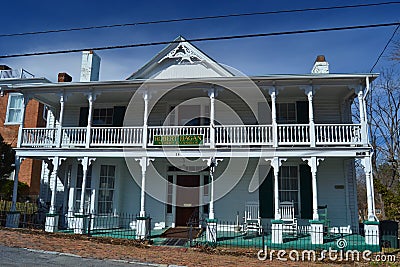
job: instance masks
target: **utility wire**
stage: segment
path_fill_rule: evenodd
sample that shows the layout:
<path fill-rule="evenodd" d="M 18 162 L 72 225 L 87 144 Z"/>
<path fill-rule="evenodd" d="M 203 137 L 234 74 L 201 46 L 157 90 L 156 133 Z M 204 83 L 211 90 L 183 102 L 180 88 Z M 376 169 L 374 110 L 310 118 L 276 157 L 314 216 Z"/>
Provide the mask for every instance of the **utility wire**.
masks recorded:
<path fill-rule="evenodd" d="M 72 28 L 51 30 L 37 31 L 17 33 L 4 34 L 0 34 L 0 38 L 5 37 L 19 36 L 44 34 L 65 32 L 78 31 L 109 28 L 122 27 L 142 25 L 157 24 L 178 22 L 191 21 L 201 20 L 216 19 L 220 19 L 234 17 L 254 16 L 261 15 L 279 14 L 286 13 L 305 12 L 312 11 L 331 10 L 338 9 L 355 8 L 388 5 L 396 4 L 400 4 L 400 1 L 392 1 L 386 2 L 352 5 L 336 6 L 323 7 L 311 8 L 298 9 L 284 10 L 268 11 L 247 13 L 242 13 L 210 16 L 194 17 L 181 18 L 177 19 L 169 19 L 149 21 L 137 22 L 118 24 L 105 25 L 82 27 Z"/>
<path fill-rule="evenodd" d="M 340 27 L 312 29 L 280 32 L 264 33 L 253 34 L 237 35 L 223 36 L 217 37 L 197 38 L 184 40 L 187 42 L 202 42 L 206 41 L 227 40 L 248 38 L 263 37 L 273 36 L 288 35 L 311 33 L 337 31 L 358 29 L 375 28 L 381 27 L 396 26 L 400 25 L 400 22 L 394 22 L 390 23 L 362 25 Z M 0 55 L 0 58 L 11 58 L 33 56 L 45 55 L 62 54 L 80 52 L 86 50 L 91 50 L 96 51 L 138 47 L 145 47 L 150 46 L 165 45 L 183 42 L 180 40 L 176 40 L 172 41 L 164 41 L 145 43 L 140 43 L 123 45 L 111 46 L 98 47 L 63 50 L 41 52 L 37 52 L 18 54 L 4 55 Z"/>
<path fill-rule="evenodd" d="M 371 73 L 378 63 L 384 53 L 388 47 L 390 43 L 391 43 L 398 30 L 400 26 L 400 23 L 395 29 L 393 33 L 389 39 L 385 46 L 378 57 L 374 64 L 370 70 L 370 74 Z"/>

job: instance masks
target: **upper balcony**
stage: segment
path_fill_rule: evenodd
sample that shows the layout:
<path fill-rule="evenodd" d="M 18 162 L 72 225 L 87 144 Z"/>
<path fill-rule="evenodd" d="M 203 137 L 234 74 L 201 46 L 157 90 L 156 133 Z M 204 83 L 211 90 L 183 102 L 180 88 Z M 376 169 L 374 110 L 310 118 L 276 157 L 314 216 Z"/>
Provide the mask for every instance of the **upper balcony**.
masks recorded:
<path fill-rule="evenodd" d="M 207 149 L 234 147 L 269 148 L 285 148 L 368 147 L 367 122 L 365 115 L 364 90 L 368 91 L 370 75 L 332 75 L 305 77 L 293 76 L 253 77 L 250 84 L 243 78 L 224 78 L 207 81 L 188 80 L 182 85 L 180 80 L 155 81 L 147 82 L 144 86 L 143 81 L 132 81 L 48 84 L 31 86 L 21 85 L 12 87 L 50 106 L 53 119 L 48 119 L 48 128 L 27 128 L 21 125 L 18 140 L 18 147 L 23 148 L 67 149 L 72 148 L 116 148 L 133 147 L 156 150 L 161 147 L 196 149 L 202 148 Z M 352 101 L 358 101 L 360 123 L 352 123 Z M 193 143 L 180 142 L 181 139 L 193 139 Z"/>
<path fill-rule="evenodd" d="M 305 147 L 332 146 L 360 146 L 365 145 L 365 140 L 362 140 L 361 124 L 315 124 L 311 126 L 307 124 L 278 124 L 276 128 L 272 125 L 218 125 L 213 128 L 209 126 L 159 126 L 137 127 L 71 127 L 49 128 L 21 128 L 18 146 L 24 148 L 76 148 L 113 147 L 117 148 L 130 147 L 156 148 L 161 146 L 178 147 L 177 146 L 213 148 L 232 146 L 273 147 L 301 146 Z M 193 142 L 179 142 L 184 138 L 197 139 Z M 142 135 L 146 131 L 146 136 Z"/>

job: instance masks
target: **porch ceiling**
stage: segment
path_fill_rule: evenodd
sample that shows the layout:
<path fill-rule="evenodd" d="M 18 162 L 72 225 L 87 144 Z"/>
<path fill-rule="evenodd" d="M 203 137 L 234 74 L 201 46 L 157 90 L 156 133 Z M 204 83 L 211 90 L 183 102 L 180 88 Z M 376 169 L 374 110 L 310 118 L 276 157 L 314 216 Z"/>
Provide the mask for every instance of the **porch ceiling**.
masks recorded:
<path fill-rule="evenodd" d="M 193 93 L 194 88 L 202 90 L 211 88 L 212 84 L 221 85 L 227 88 L 240 88 L 234 90 L 247 90 L 246 85 L 253 84 L 259 87 L 267 88 L 274 85 L 278 87 L 283 87 L 282 94 L 289 94 L 302 95 L 302 91 L 298 89 L 301 86 L 313 85 L 320 88 L 317 92 L 316 97 L 320 94 L 321 96 L 344 95 L 348 94 L 348 85 L 360 85 L 365 86 L 365 79 L 368 76 L 372 82 L 379 74 L 328 74 L 326 75 L 278 75 L 243 77 L 216 78 L 200 79 L 179 79 L 157 80 L 106 81 L 70 83 L 28 84 L 20 84 L 8 86 L 2 90 L 15 90 L 30 95 L 41 102 L 51 106 L 56 106 L 59 102 L 59 94 L 62 92 L 72 93 L 69 101 L 74 102 L 74 94 L 82 94 L 91 90 L 97 92 L 101 92 L 105 95 L 97 101 L 102 101 L 112 96 L 117 102 L 121 99 L 126 99 L 126 93 L 132 92 L 143 86 L 153 91 L 163 90 L 180 87 L 180 85 L 190 85 L 181 87 L 183 93 L 187 90 L 189 94 Z M 84 97 L 78 96 L 76 101 L 87 101 Z M 206 91 L 203 95 L 207 96 Z"/>
<path fill-rule="evenodd" d="M 16 148 L 16 155 L 22 157 L 42 159 L 46 159 L 49 157 L 59 156 L 68 157 L 81 157 L 85 156 L 96 157 L 107 157 L 134 158 L 138 157 L 171 158 L 179 158 L 183 157 L 188 158 L 202 158 L 217 157 L 228 158 L 232 157 L 241 158 L 271 158 L 271 156 L 287 158 L 318 157 L 335 157 L 362 158 L 369 154 L 371 149 L 368 147 L 331 147 L 317 148 L 295 147 L 289 147 L 285 148 L 280 148 L 276 149 L 272 148 L 230 148 L 210 149 L 206 148 L 200 149 L 152 149 L 130 148 L 125 149 L 121 148 L 63 148 L 59 149 L 55 148 L 50 149 L 46 148 Z"/>

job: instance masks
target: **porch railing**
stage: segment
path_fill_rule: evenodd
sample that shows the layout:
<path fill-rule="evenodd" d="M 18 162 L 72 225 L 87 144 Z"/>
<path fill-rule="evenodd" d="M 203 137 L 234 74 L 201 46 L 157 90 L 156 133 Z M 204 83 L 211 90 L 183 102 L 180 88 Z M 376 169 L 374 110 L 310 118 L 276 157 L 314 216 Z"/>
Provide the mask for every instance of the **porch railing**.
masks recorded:
<path fill-rule="evenodd" d="M 296 144 L 301 145 L 310 144 L 310 126 L 307 124 L 280 124 L 282 125 L 278 125 L 278 144 L 283 145 L 291 145 Z"/>
<path fill-rule="evenodd" d="M 216 134 L 216 145 L 268 145 L 272 144 L 272 125 L 240 125 L 238 126 L 215 126 Z"/>
<path fill-rule="evenodd" d="M 59 145 L 62 147 L 113 147 L 136 146 L 143 146 L 144 135 L 144 127 L 138 126 L 136 127 L 90 127 L 90 136 L 87 132 L 89 127 L 61 127 L 61 138 L 58 133 L 58 128 L 24 128 L 20 130 L 19 143 L 19 147 L 55 147 Z M 154 147 L 154 137 L 158 135 L 170 136 L 191 135 L 203 135 L 204 139 L 202 146 L 210 146 L 214 143 L 217 146 L 239 146 L 243 145 L 258 146 L 272 146 L 274 142 L 273 137 L 273 129 L 272 125 L 218 125 L 213 129 L 209 126 L 151 126 L 147 127 L 147 147 Z M 279 124 L 277 127 L 277 142 L 278 146 L 311 146 L 312 132 L 315 132 L 315 142 L 316 146 L 336 145 L 344 145 L 349 146 L 366 144 L 362 138 L 361 124 L 315 124 L 315 130 L 311 131 L 309 124 Z M 215 137 L 211 134 L 215 131 Z M 90 142 L 86 141 L 89 136 Z M 214 138 L 214 142 L 212 142 L 211 138 Z"/>
<path fill-rule="evenodd" d="M 324 145 L 351 144 L 357 144 L 361 143 L 361 125 L 357 124 L 317 124 L 315 132 L 316 132 L 316 144 Z"/>
<path fill-rule="evenodd" d="M 86 142 L 86 137 L 87 127 L 63 127 L 62 130 L 62 137 L 61 144 L 64 148 L 64 146 L 68 147 L 73 146 L 85 146 Z"/>
<path fill-rule="evenodd" d="M 93 127 L 91 129 L 91 145 L 94 146 L 141 146 L 143 142 L 143 127 L 119 127 L 115 128 Z"/>
<path fill-rule="evenodd" d="M 56 140 L 57 130 L 57 128 L 24 128 L 22 132 L 21 145 L 21 146 L 38 147 L 49 147 L 53 146 Z"/>

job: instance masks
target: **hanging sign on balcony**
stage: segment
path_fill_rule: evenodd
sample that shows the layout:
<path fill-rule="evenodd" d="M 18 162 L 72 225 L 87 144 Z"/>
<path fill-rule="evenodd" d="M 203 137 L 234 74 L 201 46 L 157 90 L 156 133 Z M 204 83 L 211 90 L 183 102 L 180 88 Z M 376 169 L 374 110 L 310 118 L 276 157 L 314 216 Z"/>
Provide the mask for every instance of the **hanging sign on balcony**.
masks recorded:
<path fill-rule="evenodd" d="M 202 135 L 154 135 L 153 141 L 153 145 L 177 146 L 197 145 L 201 145 L 203 144 L 204 136 Z"/>

